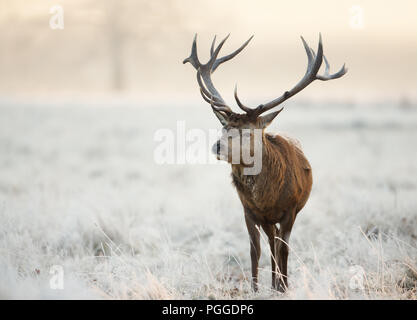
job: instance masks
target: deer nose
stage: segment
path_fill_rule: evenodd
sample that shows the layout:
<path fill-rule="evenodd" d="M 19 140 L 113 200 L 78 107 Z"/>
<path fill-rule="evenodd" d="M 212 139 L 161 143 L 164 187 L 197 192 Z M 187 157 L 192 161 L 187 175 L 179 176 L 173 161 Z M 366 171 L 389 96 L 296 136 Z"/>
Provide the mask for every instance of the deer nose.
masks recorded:
<path fill-rule="evenodd" d="M 217 155 L 220 154 L 220 150 L 221 146 L 220 141 L 218 141 L 213 145 L 212 150 L 212 152 Z"/>

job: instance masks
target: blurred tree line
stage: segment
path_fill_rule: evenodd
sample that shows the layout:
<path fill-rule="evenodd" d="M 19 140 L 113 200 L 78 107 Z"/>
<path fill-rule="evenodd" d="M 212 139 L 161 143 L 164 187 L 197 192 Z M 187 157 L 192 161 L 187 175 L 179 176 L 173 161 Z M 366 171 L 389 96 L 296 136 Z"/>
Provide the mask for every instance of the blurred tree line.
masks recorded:
<path fill-rule="evenodd" d="M 58 3 L 42 0 L 32 2 L 16 0 L 0 0 L 0 39 L 2 46 L 0 53 L 0 83 L 2 91 L 65 89 L 92 87 L 92 89 L 101 89 L 119 91 L 130 87 L 136 78 L 142 77 L 141 81 L 145 81 L 150 64 L 155 63 L 155 58 L 164 54 L 169 46 L 175 45 L 175 38 L 179 37 L 187 28 L 177 1 L 119 0 L 65 0 Z M 49 21 L 52 15 L 49 11 L 52 6 L 58 4 L 62 6 L 64 14 L 64 30 L 52 30 L 49 26 Z"/>

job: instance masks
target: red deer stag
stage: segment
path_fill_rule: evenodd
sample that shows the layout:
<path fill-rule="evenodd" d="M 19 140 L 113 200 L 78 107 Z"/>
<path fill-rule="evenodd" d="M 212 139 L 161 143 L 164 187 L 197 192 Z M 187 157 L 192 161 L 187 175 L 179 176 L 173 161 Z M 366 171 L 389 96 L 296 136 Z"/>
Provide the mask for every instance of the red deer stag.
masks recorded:
<path fill-rule="evenodd" d="M 292 228 L 298 212 L 303 208 L 308 199 L 312 186 L 312 171 L 309 163 L 298 145 L 290 140 L 278 135 L 271 135 L 263 131 L 284 108 L 262 116 L 266 111 L 270 110 L 279 105 L 302 90 L 315 80 L 325 81 L 340 78 L 347 72 L 345 65 L 335 74 L 329 74 L 329 64 L 323 53 L 321 34 L 316 54 L 301 37 L 308 59 L 308 63 L 306 72 L 302 79 L 289 91 L 285 91 L 283 95 L 267 103 L 259 105 L 255 108 L 249 108 L 240 102 L 235 88 L 234 96 L 238 106 L 244 113 L 234 113 L 223 99 L 213 84 L 211 75 L 219 65 L 233 58 L 244 49 L 252 38 L 248 40 L 239 48 L 230 54 L 217 59 L 220 50 L 228 36 L 215 48 L 215 37 L 211 45 L 209 61 L 205 64 L 200 63 L 197 54 L 196 35 L 193 42 L 191 54 L 183 63 L 189 62 L 197 71 L 197 79 L 202 97 L 211 105 L 212 109 L 224 128 L 224 133 L 222 137 L 213 147 L 213 151 L 219 160 L 225 160 L 232 164 L 232 178 L 244 209 L 245 219 L 250 239 L 250 250 L 252 274 L 252 288 L 257 292 L 258 265 L 261 252 L 260 243 L 260 226 L 268 236 L 271 253 L 272 275 L 272 287 L 282 292 L 288 288 L 287 275 L 288 244 Z M 261 157 L 261 170 L 256 174 L 245 174 L 245 168 L 252 164 L 241 157 L 246 148 L 252 155 L 255 151 L 257 143 L 260 147 Z M 235 149 L 234 144 L 236 135 L 242 139 L 238 161 L 233 161 L 231 156 Z M 325 70 L 323 75 L 317 74 L 324 60 L 325 64 Z M 260 132 L 260 139 L 255 139 L 256 132 Z M 228 134 L 234 128 L 235 134 Z M 279 228 L 275 225 L 279 222 Z"/>

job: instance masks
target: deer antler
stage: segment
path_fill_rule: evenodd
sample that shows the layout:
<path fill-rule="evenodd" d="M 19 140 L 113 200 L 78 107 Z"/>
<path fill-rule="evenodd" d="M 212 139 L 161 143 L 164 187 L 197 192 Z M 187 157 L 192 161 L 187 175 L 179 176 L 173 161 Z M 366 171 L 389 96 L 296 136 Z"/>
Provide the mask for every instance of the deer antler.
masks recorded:
<path fill-rule="evenodd" d="M 267 103 L 262 104 L 255 108 L 250 108 L 242 104 L 237 94 L 237 87 L 235 87 L 234 96 L 237 104 L 242 110 L 253 118 L 256 118 L 263 113 L 279 105 L 302 90 L 315 80 L 326 81 L 342 77 L 347 71 L 344 64 L 340 70 L 333 74 L 329 74 L 330 66 L 323 52 L 322 38 L 320 33 L 317 54 L 308 45 L 302 36 L 301 39 L 307 55 L 308 60 L 307 69 L 302 79 L 289 91 L 285 91 L 283 95 Z M 197 79 L 203 99 L 211 105 L 216 115 L 220 120 L 219 113 L 224 117 L 233 113 L 213 84 L 211 79 L 211 75 L 217 68 L 221 64 L 233 58 L 245 48 L 253 37 L 252 36 L 240 47 L 229 55 L 218 58 L 217 57 L 221 49 L 229 35 L 222 40 L 215 49 L 216 35 L 213 39 L 210 50 L 210 59 L 205 65 L 199 61 L 197 53 L 196 34 L 193 41 L 191 55 L 183 61 L 184 64 L 188 62 L 197 70 Z M 325 68 L 324 74 L 320 75 L 318 73 L 324 58 Z"/>
<path fill-rule="evenodd" d="M 343 76 L 347 71 L 344 64 L 340 70 L 334 74 L 329 74 L 330 66 L 326 58 L 323 54 L 322 38 L 320 33 L 318 47 L 316 55 L 313 49 L 310 48 L 302 36 L 301 38 L 308 58 L 307 70 L 303 77 L 291 90 L 287 91 L 281 96 L 265 104 L 261 104 L 256 108 L 252 109 L 245 106 L 241 103 L 237 95 L 236 88 L 235 91 L 235 98 L 239 107 L 247 113 L 257 116 L 279 105 L 302 90 L 315 80 L 320 80 L 325 81 L 339 78 Z M 322 76 L 317 74 L 322 64 L 323 57 L 326 65 L 324 74 Z"/>
<path fill-rule="evenodd" d="M 197 42 L 196 44 L 197 33 L 194 38 L 190 56 L 183 61 L 184 64 L 188 62 L 197 70 L 197 80 L 200 87 L 200 92 L 204 100 L 210 103 L 214 111 L 221 112 L 228 114 L 234 113 L 233 112 L 223 99 L 220 94 L 214 86 L 210 76 L 217 68 L 221 64 L 233 58 L 244 49 L 253 37 L 251 37 L 239 48 L 230 54 L 217 59 L 217 57 L 223 45 L 228 38 L 230 34 L 223 39 L 215 49 L 216 36 L 214 37 L 210 51 L 210 60 L 205 64 L 203 64 L 199 61 L 197 53 Z"/>

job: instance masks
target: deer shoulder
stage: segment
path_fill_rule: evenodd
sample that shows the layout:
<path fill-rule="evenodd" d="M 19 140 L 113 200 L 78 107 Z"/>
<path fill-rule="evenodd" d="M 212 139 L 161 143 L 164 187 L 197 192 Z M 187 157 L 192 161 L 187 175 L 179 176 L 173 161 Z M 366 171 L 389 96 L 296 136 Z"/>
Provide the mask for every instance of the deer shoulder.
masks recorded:
<path fill-rule="evenodd" d="M 284 141 L 288 144 L 290 149 L 291 149 L 295 152 L 297 159 L 300 163 L 300 165 L 304 170 L 309 171 L 311 170 L 311 167 L 303 152 L 301 142 L 297 139 L 285 133 L 273 134 L 268 134 L 270 133 L 266 134 L 267 139 L 272 143 L 277 146 L 282 145 L 282 141 Z"/>

